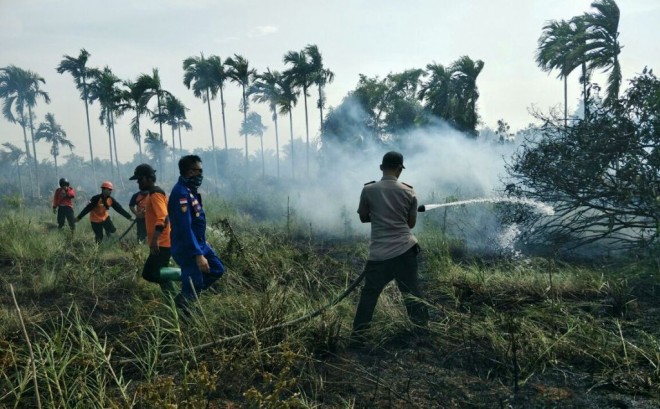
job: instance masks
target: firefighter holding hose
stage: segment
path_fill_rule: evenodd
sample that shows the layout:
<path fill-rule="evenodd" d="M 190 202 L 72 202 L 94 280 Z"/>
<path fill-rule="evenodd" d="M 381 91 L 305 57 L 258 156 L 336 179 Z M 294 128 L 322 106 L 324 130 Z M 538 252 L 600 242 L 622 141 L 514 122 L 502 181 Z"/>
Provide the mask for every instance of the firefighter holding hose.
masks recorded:
<path fill-rule="evenodd" d="M 412 322 L 419 327 L 426 327 L 428 320 L 428 311 L 421 298 L 418 280 L 418 263 L 417 259 L 420 249 L 416 238 L 410 230 L 415 227 L 417 216 L 417 198 L 412 186 L 402 183 L 398 179 L 404 169 L 402 153 L 391 151 L 384 154 L 380 168 L 383 176 L 379 182 L 372 181 L 364 185 L 359 202 L 358 213 L 362 223 L 371 223 L 371 236 L 368 259 L 365 268 L 365 278 L 354 320 L 351 341 L 351 346 L 360 346 L 364 344 L 364 335 L 369 326 L 381 292 L 390 281 L 394 280 L 404 297 L 406 310 Z"/>

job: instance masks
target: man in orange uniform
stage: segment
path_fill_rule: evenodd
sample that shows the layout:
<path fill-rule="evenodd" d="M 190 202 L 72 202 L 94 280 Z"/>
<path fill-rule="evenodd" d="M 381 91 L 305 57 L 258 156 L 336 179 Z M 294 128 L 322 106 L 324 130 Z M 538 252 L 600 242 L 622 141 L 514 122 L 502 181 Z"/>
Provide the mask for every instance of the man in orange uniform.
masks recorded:
<path fill-rule="evenodd" d="M 129 208 L 131 212 L 135 215 L 136 219 L 136 237 L 139 242 L 143 242 L 146 240 L 147 236 L 144 212 L 145 210 L 144 206 L 145 204 L 143 201 L 147 196 L 150 192 L 141 190 L 133 194 L 129 202 Z"/>
<path fill-rule="evenodd" d="M 57 213 L 58 229 L 63 229 L 65 218 L 68 223 L 71 230 L 73 232 L 75 228 L 75 222 L 73 210 L 73 200 L 75 197 L 75 193 L 74 189 L 70 187 L 69 181 L 65 178 L 61 178 L 59 181 L 59 188 L 55 190 L 52 207 L 54 213 Z"/>
<path fill-rule="evenodd" d="M 89 202 L 76 218 L 76 221 L 80 221 L 87 213 L 90 213 L 90 220 L 92 229 L 95 234 L 95 239 L 97 243 L 101 243 L 103 238 L 104 229 L 107 237 L 116 232 L 116 228 L 112 222 L 108 210 L 111 207 L 127 219 L 132 220 L 131 215 L 115 200 L 111 196 L 113 188 L 112 182 L 104 181 L 101 185 L 101 193 L 92 197 Z"/>
<path fill-rule="evenodd" d="M 165 294 L 173 294 L 174 286 L 170 280 L 161 279 L 160 269 L 169 265 L 171 253 L 170 234 L 170 225 L 167 210 L 168 199 L 165 193 L 160 187 L 155 185 L 156 179 L 156 171 L 148 164 L 141 164 L 136 167 L 133 176 L 128 180 L 136 180 L 141 192 L 147 192 L 140 205 L 144 208 L 144 216 L 146 228 L 147 241 L 150 253 L 143 267 L 142 277 L 148 281 L 160 284 L 161 288 Z"/>

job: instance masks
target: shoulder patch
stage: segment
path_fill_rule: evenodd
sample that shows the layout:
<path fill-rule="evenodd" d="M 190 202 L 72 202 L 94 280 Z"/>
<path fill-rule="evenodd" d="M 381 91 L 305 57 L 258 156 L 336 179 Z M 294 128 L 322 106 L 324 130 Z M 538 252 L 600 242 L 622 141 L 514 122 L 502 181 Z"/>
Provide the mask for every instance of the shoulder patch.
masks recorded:
<path fill-rule="evenodd" d="M 402 184 L 412 189 L 413 189 L 413 186 L 403 182 L 401 182 Z"/>
<path fill-rule="evenodd" d="M 368 185 L 375 183 L 375 181 L 371 181 L 369 182 L 368 182 L 364 184 L 365 186 Z"/>

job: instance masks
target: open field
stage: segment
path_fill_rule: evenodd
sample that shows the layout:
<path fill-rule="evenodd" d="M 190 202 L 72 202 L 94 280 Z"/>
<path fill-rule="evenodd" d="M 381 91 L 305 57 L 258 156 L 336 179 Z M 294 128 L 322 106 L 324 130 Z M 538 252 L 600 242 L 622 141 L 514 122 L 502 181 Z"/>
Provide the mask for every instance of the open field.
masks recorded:
<path fill-rule="evenodd" d="M 80 223 L 74 237 L 54 229 L 45 213 L 5 211 L 0 224 L 0 407 L 161 408 L 365 408 L 436 407 L 519 408 L 544 407 L 601 408 L 609 407 L 654 408 L 660 406 L 660 305 L 656 263 L 644 260 L 601 266 L 578 266 L 547 259 L 504 260 L 487 264 L 452 261 L 446 240 L 439 232 L 428 228 L 418 236 L 423 249 L 422 285 L 433 319 L 427 332 L 416 331 L 407 319 L 398 291 L 392 284 L 381 297 L 366 349 L 348 349 L 348 336 L 358 296 L 358 290 L 314 318 L 287 324 L 332 302 L 360 273 L 368 251 L 365 237 L 332 237 L 312 230 L 304 220 L 290 227 L 261 223 L 231 209 L 209 203 L 210 240 L 228 266 L 228 273 L 202 297 L 192 319 L 182 317 L 156 287 L 138 276 L 148 249 L 133 242 L 133 231 L 123 241 L 95 246 L 88 223 Z M 125 220 L 117 221 L 120 232 L 129 225 Z"/>

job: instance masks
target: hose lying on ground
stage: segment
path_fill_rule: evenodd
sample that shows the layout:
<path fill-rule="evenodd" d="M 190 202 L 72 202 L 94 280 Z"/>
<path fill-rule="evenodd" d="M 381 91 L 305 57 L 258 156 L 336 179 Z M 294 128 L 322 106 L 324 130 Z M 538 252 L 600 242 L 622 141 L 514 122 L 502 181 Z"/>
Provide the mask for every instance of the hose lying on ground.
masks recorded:
<path fill-rule="evenodd" d="M 361 275 L 352 282 L 341 294 L 319 309 L 296 319 L 286 322 L 261 329 L 255 335 L 260 335 L 270 331 L 294 325 L 309 320 L 318 316 L 327 310 L 333 307 L 349 295 L 358 285 L 364 278 L 366 273 L 363 271 Z M 254 336 L 255 332 L 246 332 L 240 334 L 198 345 L 192 347 L 181 351 L 174 351 L 161 354 L 160 357 L 165 358 L 183 353 L 189 353 L 227 342 L 238 340 L 248 336 Z M 121 364 L 136 362 L 138 359 L 125 359 L 118 362 Z"/>

